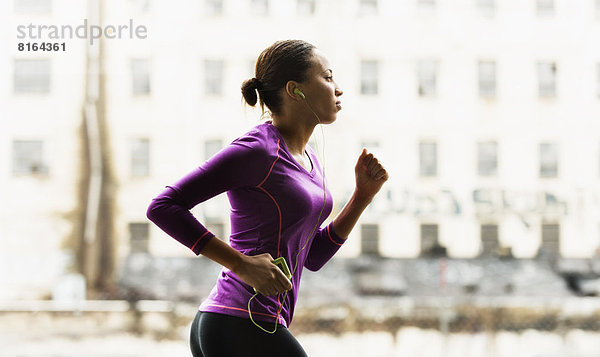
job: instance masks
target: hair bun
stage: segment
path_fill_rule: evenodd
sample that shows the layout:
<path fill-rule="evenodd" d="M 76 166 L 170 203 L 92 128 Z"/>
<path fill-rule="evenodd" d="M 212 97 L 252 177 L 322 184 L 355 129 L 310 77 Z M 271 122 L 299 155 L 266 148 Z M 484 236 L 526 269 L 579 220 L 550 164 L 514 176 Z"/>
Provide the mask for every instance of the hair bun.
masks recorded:
<path fill-rule="evenodd" d="M 259 89 L 260 87 L 260 81 L 256 78 L 254 77 L 250 79 L 250 80 L 252 84 L 255 88 L 255 89 Z"/>
<path fill-rule="evenodd" d="M 257 91 L 260 87 L 260 82 L 257 78 L 253 77 L 253 78 L 247 80 L 242 83 L 241 91 L 243 96 L 246 101 L 250 106 L 254 106 L 257 102 Z"/>

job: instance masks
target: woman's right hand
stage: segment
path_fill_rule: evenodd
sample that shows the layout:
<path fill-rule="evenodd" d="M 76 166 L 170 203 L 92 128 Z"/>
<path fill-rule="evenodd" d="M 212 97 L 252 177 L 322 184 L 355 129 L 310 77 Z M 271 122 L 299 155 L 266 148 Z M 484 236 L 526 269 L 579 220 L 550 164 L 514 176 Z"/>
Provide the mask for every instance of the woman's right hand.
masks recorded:
<path fill-rule="evenodd" d="M 273 264 L 273 258 L 269 253 L 266 253 L 254 256 L 244 256 L 240 264 L 232 271 L 247 284 L 253 287 L 261 294 L 267 296 L 276 295 L 292 289 L 292 283 L 284 274 L 277 265 Z"/>

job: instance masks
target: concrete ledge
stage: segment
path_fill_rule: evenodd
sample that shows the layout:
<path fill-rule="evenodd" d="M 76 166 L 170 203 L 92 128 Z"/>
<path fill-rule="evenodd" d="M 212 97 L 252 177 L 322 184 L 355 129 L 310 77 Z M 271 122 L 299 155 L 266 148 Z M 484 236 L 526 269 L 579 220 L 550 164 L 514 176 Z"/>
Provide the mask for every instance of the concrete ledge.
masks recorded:
<path fill-rule="evenodd" d="M 0 312 L 127 312 L 132 310 L 131 302 L 123 300 L 87 300 L 68 302 L 45 300 L 29 300 L 25 301 L 0 301 Z M 176 303 L 162 300 L 138 300 L 135 306 L 137 311 L 144 312 L 170 312 L 174 311 Z"/>

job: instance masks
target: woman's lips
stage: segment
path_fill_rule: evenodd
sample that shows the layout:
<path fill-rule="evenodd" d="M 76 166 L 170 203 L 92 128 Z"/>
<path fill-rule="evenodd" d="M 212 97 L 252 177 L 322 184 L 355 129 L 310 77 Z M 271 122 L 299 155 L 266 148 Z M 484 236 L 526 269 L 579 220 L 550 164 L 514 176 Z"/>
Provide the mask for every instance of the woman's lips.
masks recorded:
<path fill-rule="evenodd" d="M 338 101 L 335 103 L 337 108 L 339 109 L 337 110 L 341 110 L 342 108 L 341 101 Z"/>

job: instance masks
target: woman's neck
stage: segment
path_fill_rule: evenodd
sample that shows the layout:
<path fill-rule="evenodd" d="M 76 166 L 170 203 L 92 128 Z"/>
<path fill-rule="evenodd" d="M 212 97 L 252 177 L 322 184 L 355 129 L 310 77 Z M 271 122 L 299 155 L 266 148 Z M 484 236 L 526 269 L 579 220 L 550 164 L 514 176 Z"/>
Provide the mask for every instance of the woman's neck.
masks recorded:
<path fill-rule="evenodd" d="M 292 155 L 304 155 L 306 145 L 308 142 L 314 130 L 314 125 L 304 125 L 298 121 L 288 120 L 284 120 L 273 118 L 273 124 L 278 130 L 284 139 L 285 142 L 288 149 Z"/>

